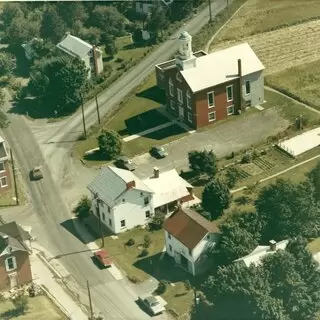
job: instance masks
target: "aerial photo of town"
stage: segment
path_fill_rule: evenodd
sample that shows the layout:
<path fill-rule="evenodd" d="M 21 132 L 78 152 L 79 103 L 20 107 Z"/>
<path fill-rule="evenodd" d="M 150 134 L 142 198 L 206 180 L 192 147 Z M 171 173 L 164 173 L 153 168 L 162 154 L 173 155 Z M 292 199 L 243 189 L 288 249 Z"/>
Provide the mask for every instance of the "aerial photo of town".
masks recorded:
<path fill-rule="evenodd" d="M 0 2 L 0 320 L 320 320 L 320 0 L 195 0 L 5 1 Z"/>

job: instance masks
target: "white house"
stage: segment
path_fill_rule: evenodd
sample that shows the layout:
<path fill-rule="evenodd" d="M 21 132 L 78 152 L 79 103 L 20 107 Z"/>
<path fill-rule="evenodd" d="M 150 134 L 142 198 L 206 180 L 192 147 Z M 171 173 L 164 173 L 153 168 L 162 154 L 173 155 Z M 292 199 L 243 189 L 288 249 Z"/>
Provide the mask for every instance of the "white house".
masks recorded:
<path fill-rule="evenodd" d="M 25 55 L 26 59 L 30 61 L 38 57 L 34 49 L 34 44 L 43 42 L 43 39 L 34 38 L 29 41 L 23 44 L 22 45 L 23 48 L 25 52 Z"/>
<path fill-rule="evenodd" d="M 96 75 L 99 75 L 103 70 L 103 66 L 102 51 L 98 48 L 88 43 L 77 37 L 72 36 L 68 31 L 65 36 L 61 42 L 57 44 L 57 48 L 58 48 L 69 55 L 74 57 L 78 57 L 83 60 L 88 70 L 88 78 L 91 78 L 92 72 Z"/>
<path fill-rule="evenodd" d="M 277 243 L 276 241 L 272 240 L 271 239 L 268 246 L 258 246 L 249 254 L 241 258 L 235 260 L 234 262 L 240 262 L 244 263 L 248 268 L 252 263 L 256 266 L 258 266 L 266 255 L 272 254 L 278 251 L 279 250 L 285 250 L 286 247 L 289 241 L 290 240 L 283 240 Z"/>
<path fill-rule="evenodd" d="M 140 179 L 130 171 L 110 166 L 101 169 L 100 174 L 87 186 L 91 193 L 93 213 L 99 218 L 99 213 L 102 222 L 114 233 L 120 233 L 139 225 L 145 225 L 154 214 L 160 211 L 167 213 L 171 212 L 181 203 L 193 203 L 192 186 L 182 179 L 175 170 L 172 170 L 161 174 L 156 167 L 152 176 L 144 180 Z"/>
<path fill-rule="evenodd" d="M 219 230 L 215 222 L 211 222 L 193 210 L 186 208 L 182 209 L 180 208 L 165 220 L 164 224 L 166 248 L 166 251 L 169 256 L 173 257 L 176 263 L 193 275 L 196 275 L 205 271 L 210 268 L 212 260 L 208 260 L 207 251 L 215 246 L 219 237 Z"/>

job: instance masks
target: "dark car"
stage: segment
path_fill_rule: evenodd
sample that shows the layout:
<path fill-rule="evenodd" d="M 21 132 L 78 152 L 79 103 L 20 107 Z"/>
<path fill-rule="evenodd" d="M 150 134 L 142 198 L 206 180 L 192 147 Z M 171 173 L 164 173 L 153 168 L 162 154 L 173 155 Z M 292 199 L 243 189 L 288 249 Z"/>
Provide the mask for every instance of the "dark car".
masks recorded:
<path fill-rule="evenodd" d="M 30 175 L 31 179 L 34 180 L 39 180 L 43 178 L 43 174 L 41 170 L 41 167 L 39 166 L 37 167 L 35 167 L 31 170 Z"/>
<path fill-rule="evenodd" d="M 135 163 L 129 158 L 124 156 L 122 156 L 117 158 L 115 164 L 120 168 L 122 168 L 130 171 L 134 171 L 137 167 Z"/>
<path fill-rule="evenodd" d="M 94 252 L 94 257 L 100 266 L 104 268 L 109 267 L 112 265 L 112 261 L 109 255 L 106 250 L 102 249 L 101 250 Z"/>
<path fill-rule="evenodd" d="M 167 156 L 168 154 L 164 147 L 160 146 L 153 146 L 150 151 L 150 154 L 155 157 L 158 158 L 163 158 Z"/>

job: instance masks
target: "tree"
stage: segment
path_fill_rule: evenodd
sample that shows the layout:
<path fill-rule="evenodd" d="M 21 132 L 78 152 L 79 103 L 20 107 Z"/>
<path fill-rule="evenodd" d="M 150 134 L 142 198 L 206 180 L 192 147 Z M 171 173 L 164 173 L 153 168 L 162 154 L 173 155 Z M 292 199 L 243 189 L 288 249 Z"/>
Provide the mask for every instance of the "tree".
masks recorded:
<path fill-rule="evenodd" d="M 122 148 L 122 141 L 118 133 L 112 130 L 103 130 L 99 136 L 98 137 L 98 143 L 100 151 L 104 157 L 108 160 L 116 159 L 115 158 L 115 157 L 121 154 Z"/>
<path fill-rule="evenodd" d="M 149 229 L 152 231 L 160 230 L 162 228 L 165 218 L 165 214 L 161 212 L 158 213 L 157 213 L 152 217 L 152 221 L 148 224 Z"/>
<path fill-rule="evenodd" d="M 263 226 L 259 219 L 259 215 L 255 212 L 235 212 L 225 221 L 219 225 L 219 227 L 221 234 L 220 240 L 217 247 L 217 255 L 221 263 L 230 263 L 236 259 L 248 254 L 258 246 L 260 239 L 261 235 L 261 231 Z"/>
<path fill-rule="evenodd" d="M 233 188 L 239 179 L 240 177 L 239 170 L 235 167 L 230 167 L 228 168 L 227 168 L 225 176 L 227 184 L 227 185 L 229 188 Z"/>
<path fill-rule="evenodd" d="M 201 174 L 205 173 L 209 176 L 213 178 L 216 175 L 217 171 L 217 160 L 215 155 L 212 150 L 208 151 L 206 150 L 202 151 L 198 151 L 194 150 L 188 153 L 189 166 L 191 170 L 192 170 L 197 174 Z"/>
<path fill-rule="evenodd" d="M 270 239 L 279 240 L 285 239 L 292 236 L 301 235 L 308 237 L 317 236 L 320 228 L 319 215 L 319 209 L 313 196 L 314 190 L 310 182 L 306 181 L 297 185 L 288 180 L 279 179 L 273 184 L 269 185 L 261 190 L 255 204 L 257 210 L 261 218 L 265 223 L 265 227 L 262 233 L 262 237 L 263 241 L 269 241 Z"/>
<path fill-rule="evenodd" d="M 105 6 L 99 5 L 94 8 L 92 14 L 91 21 L 91 25 L 92 25 L 109 34 L 112 36 L 120 36 L 124 35 L 125 31 L 125 18 L 115 7 L 111 6 Z"/>
<path fill-rule="evenodd" d="M 314 187 L 314 196 L 317 201 L 320 201 L 320 162 L 319 160 L 317 164 L 307 175 L 308 179 L 310 180 Z"/>
<path fill-rule="evenodd" d="M 152 8 L 150 16 L 147 22 L 147 26 L 146 28 L 152 33 L 153 33 L 155 39 L 157 39 L 160 31 L 161 35 L 162 35 L 163 30 L 167 28 L 169 24 L 169 22 L 163 9 L 159 6 L 156 5 L 152 7 Z"/>
<path fill-rule="evenodd" d="M 18 312 L 20 314 L 24 314 L 28 309 L 28 303 L 29 305 L 28 297 L 22 293 L 20 293 L 12 298 L 11 297 L 11 302 L 12 302 L 15 308 Z"/>
<path fill-rule="evenodd" d="M 82 28 L 79 30 L 79 34 L 80 38 L 88 42 L 93 45 L 97 45 L 100 43 L 101 39 L 101 35 L 102 33 L 100 29 L 93 27 L 89 27 L 91 28 Z"/>
<path fill-rule="evenodd" d="M 61 17 L 59 15 L 56 10 L 53 6 L 49 6 L 44 12 L 43 14 L 43 18 L 40 31 L 41 32 L 41 36 L 45 39 L 51 40 L 54 43 L 58 43 L 62 38 L 65 32 L 66 28 L 65 24 Z"/>
<path fill-rule="evenodd" d="M 117 53 L 117 48 L 113 40 L 112 42 L 110 42 L 106 43 L 105 47 L 105 51 L 107 55 L 111 56 L 113 58 L 116 53 Z"/>
<path fill-rule="evenodd" d="M 1 20 L 3 21 L 3 25 L 5 28 L 5 29 L 9 27 L 14 19 L 18 17 L 24 17 L 24 14 L 22 10 L 21 9 L 21 4 L 19 3 L 12 2 L 8 2 L 3 5 L 1 16 Z"/>
<path fill-rule="evenodd" d="M 58 111 L 66 113 L 73 109 L 81 103 L 81 96 L 86 89 L 88 83 L 87 80 L 87 71 L 84 63 L 81 59 L 65 56 L 53 57 L 55 58 L 41 60 L 31 69 L 30 76 L 30 80 L 28 84 L 28 93 L 37 97 L 46 99 L 50 104 L 55 106 Z"/>
<path fill-rule="evenodd" d="M 0 52 L 0 76 L 9 75 L 11 75 L 16 66 L 14 58 L 11 54 L 4 52 Z"/>
<path fill-rule="evenodd" d="M 81 219 L 85 218 L 89 216 L 92 204 L 91 200 L 87 197 L 89 196 L 83 196 L 77 205 L 74 209 L 73 212 L 76 213 L 77 217 Z"/>
<path fill-rule="evenodd" d="M 205 211 L 209 212 L 211 216 L 211 220 L 215 219 L 222 215 L 223 211 L 229 207 L 231 199 L 230 191 L 225 183 L 218 179 L 215 179 L 210 181 L 210 182 L 206 184 L 202 194 L 202 206 Z"/>
<path fill-rule="evenodd" d="M 83 4 L 84 3 L 78 2 L 58 2 L 57 5 L 57 10 L 59 15 L 63 20 L 68 27 L 72 29 L 74 28 L 74 25 L 78 22 L 82 22 L 80 23 L 85 24 L 88 18 L 88 14 L 86 9 Z"/>
<path fill-rule="evenodd" d="M 275 320 L 290 320 L 281 304 L 281 300 L 270 296 L 271 292 L 271 288 L 265 275 L 265 270 L 252 266 L 248 267 L 244 264 L 240 263 L 235 263 L 226 267 L 220 268 L 215 276 L 210 276 L 203 286 L 203 291 L 210 302 L 214 304 L 212 319 L 235 319 L 252 320 L 256 319 Z M 229 307 L 232 302 L 232 308 Z"/>

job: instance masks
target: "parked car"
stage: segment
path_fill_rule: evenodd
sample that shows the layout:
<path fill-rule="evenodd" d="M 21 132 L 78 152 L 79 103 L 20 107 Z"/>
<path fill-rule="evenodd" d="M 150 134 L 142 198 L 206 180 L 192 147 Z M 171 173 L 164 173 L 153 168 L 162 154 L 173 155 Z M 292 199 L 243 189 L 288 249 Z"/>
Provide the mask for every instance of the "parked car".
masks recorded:
<path fill-rule="evenodd" d="M 107 251 L 103 249 L 100 250 L 95 252 L 94 253 L 94 257 L 100 266 L 104 268 L 109 267 L 112 265 L 112 260 Z"/>
<path fill-rule="evenodd" d="M 39 180 L 43 178 L 43 174 L 41 170 L 41 167 L 39 166 L 35 167 L 31 170 L 30 176 L 31 174 L 31 179 L 34 180 Z"/>
<path fill-rule="evenodd" d="M 168 153 L 165 149 L 164 147 L 160 146 L 153 146 L 150 151 L 151 155 L 157 158 L 163 158 L 167 156 L 168 154 Z"/>
<path fill-rule="evenodd" d="M 134 171 L 137 167 L 137 165 L 129 158 L 125 156 L 121 156 L 117 158 L 115 164 L 120 168 L 122 168 L 130 171 Z"/>
<path fill-rule="evenodd" d="M 149 295 L 150 296 L 143 297 L 139 297 L 139 299 L 145 306 L 152 315 L 156 315 L 162 313 L 165 309 L 165 308 L 155 296 Z"/>

